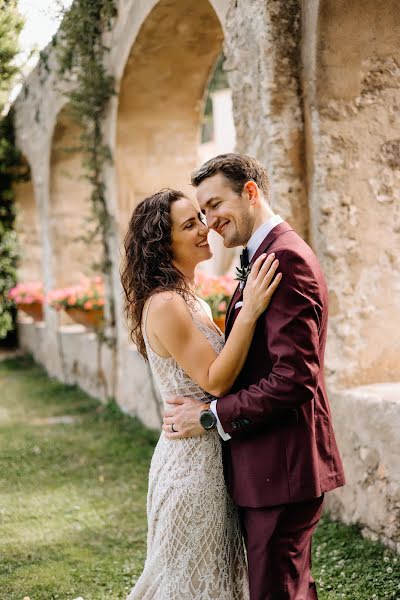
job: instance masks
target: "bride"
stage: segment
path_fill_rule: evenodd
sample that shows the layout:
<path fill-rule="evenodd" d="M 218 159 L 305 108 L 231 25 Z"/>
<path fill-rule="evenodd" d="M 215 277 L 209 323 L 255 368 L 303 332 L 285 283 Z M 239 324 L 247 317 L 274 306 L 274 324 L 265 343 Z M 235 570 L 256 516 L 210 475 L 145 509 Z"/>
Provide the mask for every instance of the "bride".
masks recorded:
<path fill-rule="evenodd" d="M 121 277 L 126 299 L 126 313 L 132 325 L 132 338 L 141 353 L 149 362 L 163 400 L 178 396 L 189 396 L 202 400 L 205 410 L 209 408 L 212 398 L 227 393 L 244 364 L 258 317 L 265 311 L 282 275 L 275 275 L 278 262 L 262 254 L 254 263 L 243 294 L 243 306 L 226 343 L 223 334 L 213 323 L 211 312 L 206 302 L 195 295 L 194 274 L 196 265 L 212 256 L 207 240 L 209 230 L 203 219 L 198 203 L 177 190 L 164 189 L 141 202 L 134 210 L 125 240 L 125 258 Z M 237 510 L 226 491 L 223 474 L 220 439 L 216 430 L 207 435 L 177 440 L 168 440 L 163 431 L 156 447 L 150 467 L 147 506 L 148 525 L 147 556 L 143 572 L 126 600 L 247 600 L 249 596 L 245 556 Z"/>

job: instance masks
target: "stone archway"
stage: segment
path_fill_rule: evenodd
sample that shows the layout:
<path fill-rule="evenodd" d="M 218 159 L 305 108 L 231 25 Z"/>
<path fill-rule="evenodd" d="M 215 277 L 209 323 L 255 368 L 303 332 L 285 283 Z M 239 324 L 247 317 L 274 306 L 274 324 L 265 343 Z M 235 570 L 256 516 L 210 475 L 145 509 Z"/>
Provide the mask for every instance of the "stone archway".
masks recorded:
<path fill-rule="evenodd" d="M 156 3 L 152 2 L 138 27 L 129 51 L 125 48 L 126 63 L 120 79 L 119 97 L 115 129 L 116 133 L 114 150 L 119 234 L 120 241 L 124 234 L 134 206 L 145 197 L 163 187 L 174 187 L 193 196 L 194 192 L 190 184 L 190 173 L 199 164 L 198 149 L 201 139 L 201 125 L 207 85 L 221 50 L 224 37 L 220 19 L 209 0 L 161 0 Z M 151 376 L 136 350 L 129 342 L 129 335 L 121 316 L 119 328 L 119 370 L 117 390 L 118 401 L 124 410 L 136 413 L 144 423 L 154 426 L 161 418 Z M 131 373 L 136 374 L 133 382 Z"/>
<path fill-rule="evenodd" d="M 200 120 L 202 115 L 203 95 L 213 66 L 221 50 L 223 35 L 221 24 L 211 4 L 206 0 L 188 0 L 184 4 L 179 0 L 161 0 L 155 6 L 142 25 L 131 49 L 121 81 L 118 112 L 116 150 L 115 154 L 119 195 L 120 231 L 123 235 L 133 207 L 147 195 L 165 186 L 175 187 L 187 193 L 193 193 L 189 185 L 191 172 L 197 165 L 197 150 L 200 139 Z"/>
<path fill-rule="evenodd" d="M 82 156 L 80 152 L 70 151 L 78 145 L 80 132 L 79 126 L 68 116 L 68 108 L 64 108 L 59 115 L 54 131 L 52 142 L 50 162 L 50 204 L 49 208 L 50 234 L 52 240 L 54 284 L 58 286 L 67 286 L 79 282 L 80 275 L 89 276 L 93 275 L 93 264 L 98 261 L 101 254 L 99 243 L 95 240 L 89 244 L 79 238 L 87 234 L 92 225 L 86 221 L 90 216 L 90 199 L 91 187 L 85 179 L 82 164 Z"/>

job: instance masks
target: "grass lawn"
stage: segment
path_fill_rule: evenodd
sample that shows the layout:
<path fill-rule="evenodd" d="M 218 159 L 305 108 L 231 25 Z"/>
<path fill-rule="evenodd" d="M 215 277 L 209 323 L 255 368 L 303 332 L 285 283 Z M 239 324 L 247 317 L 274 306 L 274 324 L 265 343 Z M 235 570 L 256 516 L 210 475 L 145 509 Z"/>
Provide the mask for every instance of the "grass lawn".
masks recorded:
<path fill-rule="evenodd" d="M 47 378 L 41 369 L 25 357 L 0 363 L 0 516 L 1 526 L 0 549 L 0 600 L 22 600 L 26 595 L 32 600 L 72 600 L 80 596 L 86 600 L 124 600 L 141 571 L 145 555 L 146 522 L 145 505 L 148 466 L 158 435 L 145 429 L 135 420 L 123 415 L 113 403 L 103 406 L 75 387 L 68 387 Z M 314 575 L 319 585 L 319 600 L 349 600 L 400 599 L 400 577 L 397 556 L 381 546 L 362 539 L 355 528 L 348 528 L 324 519 L 318 528 L 314 546 Z"/>

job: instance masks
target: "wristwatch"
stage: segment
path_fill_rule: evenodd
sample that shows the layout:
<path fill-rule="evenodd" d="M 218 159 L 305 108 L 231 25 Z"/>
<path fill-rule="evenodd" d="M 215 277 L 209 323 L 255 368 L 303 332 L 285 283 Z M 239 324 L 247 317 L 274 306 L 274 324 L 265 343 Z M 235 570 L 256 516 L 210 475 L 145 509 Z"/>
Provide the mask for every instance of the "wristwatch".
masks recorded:
<path fill-rule="evenodd" d="M 217 419 L 213 412 L 209 409 L 206 409 L 200 412 L 200 423 L 203 427 L 206 430 L 210 430 L 215 428 L 217 424 Z"/>

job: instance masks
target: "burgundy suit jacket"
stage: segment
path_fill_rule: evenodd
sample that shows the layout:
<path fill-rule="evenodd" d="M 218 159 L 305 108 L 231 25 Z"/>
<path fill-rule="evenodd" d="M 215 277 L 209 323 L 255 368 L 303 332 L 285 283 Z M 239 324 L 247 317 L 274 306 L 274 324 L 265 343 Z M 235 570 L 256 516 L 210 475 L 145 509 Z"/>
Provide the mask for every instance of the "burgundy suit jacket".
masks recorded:
<path fill-rule="evenodd" d="M 332 427 L 331 414 L 324 383 L 324 354 L 327 334 L 328 298 L 327 286 L 319 263 L 311 248 L 284 222 L 276 226 L 267 236 L 257 251 L 252 262 L 263 252 L 276 254 L 283 277 L 267 309 L 257 322 L 255 332 L 245 364 L 230 393 L 218 399 L 217 412 L 224 430 L 233 438 L 223 445 L 224 471 L 229 492 L 238 505 L 246 507 L 265 507 L 308 500 L 344 484 L 344 474 Z M 226 324 L 227 337 L 240 310 L 234 305 L 243 298 L 238 286 L 228 308 Z"/>

